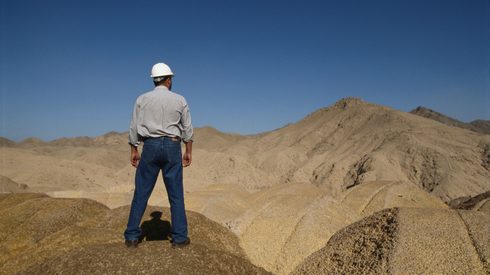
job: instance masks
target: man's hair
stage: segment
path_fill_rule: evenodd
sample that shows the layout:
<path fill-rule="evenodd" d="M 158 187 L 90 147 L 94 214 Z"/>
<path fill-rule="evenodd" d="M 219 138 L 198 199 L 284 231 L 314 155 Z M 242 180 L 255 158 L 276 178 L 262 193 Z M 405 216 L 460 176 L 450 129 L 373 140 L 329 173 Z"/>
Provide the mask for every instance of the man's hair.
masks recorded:
<path fill-rule="evenodd" d="M 173 76 L 167 75 L 169 76 L 162 76 L 153 78 L 153 81 L 156 87 L 157 86 L 162 85 L 166 80 L 172 77 Z"/>

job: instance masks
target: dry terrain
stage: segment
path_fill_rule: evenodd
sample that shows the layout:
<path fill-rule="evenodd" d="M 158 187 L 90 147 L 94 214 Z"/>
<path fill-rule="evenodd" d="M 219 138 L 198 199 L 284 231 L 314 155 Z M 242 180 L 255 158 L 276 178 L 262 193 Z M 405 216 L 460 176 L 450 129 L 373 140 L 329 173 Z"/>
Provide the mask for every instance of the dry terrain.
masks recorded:
<path fill-rule="evenodd" d="M 40 194 L 26 193 L 22 194 L 0 194 L 0 238 L 1 242 L 0 273 L 5 274 L 131 274 L 139 273 L 152 274 L 208 274 L 212 273 L 227 274 L 268 274 L 264 269 L 255 266 L 249 262 L 239 245 L 238 238 L 222 226 L 197 213 L 188 211 L 188 220 L 192 237 L 192 245 L 184 249 L 172 249 L 168 237 L 170 229 L 168 208 L 148 207 L 144 217 L 145 238 L 137 249 L 127 249 L 121 241 L 121 233 L 125 227 L 129 206 L 111 209 L 97 202 L 86 199 L 71 199 L 53 198 Z"/>
<path fill-rule="evenodd" d="M 368 220 L 383 220 L 389 213 L 396 222 L 396 230 L 386 236 L 380 230 L 381 246 L 374 250 L 385 253 L 377 258 L 365 259 L 372 265 L 366 272 L 386 272 L 408 270 L 418 273 L 428 266 L 422 258 L 410 258 L 403 253 L 412 242 L 423 241 L 411 223 L 427 229 L 429 237 L 438 238 L 437 231 L 430 231 L 447 217 L 451 220 L 441 224 L 447 235 L 438 241 L 456 240 L 453 248 L 478 249 L 477 237 L 461 239 L 464 234 L 489 238 L 483 222 L 477 223 L 472 219 L 485 220 L 490 213 L 490 135 L 448 125 L 423 117 L 351 98 L 346 98 L 329 107 L 318 110 L 298 122 L 270 132 L 248 136 L 223 133 L 209 127 L 195 129 L 193 165 L 185 170 L 186 204 L 189 210 L 200 213 L 223 226 L 237 238 L 237 245 L 244 253 L 240 256 L 253 268 L 260 267 L 277 274 L 306 271 L 311 262 L 321 261 L 320 270 L 356 270 L 359 266 L 342 258 L 349 254 L 339 254 L 333 258 L 336 248 L 344 243 L 356 245 L 356 239 L 348 238 L 367 234 L 365 228 L 381 228 L 383 224 Z M 16 143 L 1 139 L 0 186 L 4 192 L 41 192 L 53 197 L 90 198 L 119 211 L 120 219 L 124 220 L 130 202 L 133 188 L 134 170 L 129 164 L 129 150 L 126 133 L 112 132 L 100 137 L 65 138 L 47 142 L 32 138 Z M 488 254 L 464 252 L 468 259 L 465 271 L 488 271 Z M 32 273 L 41 268 L 55 272 L 63 268 L 77 268 L 75 262 L 53 260 L 31 268 Z M 150 201 L 151 205 L 168 206 L 165 189 L 160 178 Z M 434 272 L 446 272 L 444 261 L 451 261 L 451 254 L 434 258 Z M 86 259 L 93 249 L 86 246 L 70 252 L 71 256 Z M 115 246 L 102 248 L 95 246 L 92 253 L 125 253 Z M 430 256 L 438 246 L 419 246 L 415 248 Z M 445 229 L 458 222 L 466 225 L 466 231 L 459 227 L 460 233 Z M 374 256 L 363 250 L 357 254 L 360 260 Z M 120 234 L 111 239 L 116 243 L 121 241 L 122 227 Z M 158 249 L 151 243 L 143 249 Z M 396 209 L 389 212 L 377 212 L 384 209 Z M 354 227 L 364 222 L 372 225 Z M 196 247 L 195 256 L 202 255 Z M 333 265 L 340 262 L 343 267 Z"/>
<path fill-rule="evenodd" d="M 357 274 L 361 273 L 378 274 L 490 274 L 490 215 L 481 212 L 465 210 L 448 210 L 421 208 L 389 208 L 376 213 L 339 231 L 331 238 L 326 246 L 308 257 L 304 262 L 297 267 L 294 274 Z"/>
<path fill-rule="evenodd" d="M 472 121 L 468 123 L 463 122 L 450 117 L 425 107 L 420 106 L 409 112 L 411 113 L 437 121 L 447 125 L 458 127 L 486 134 L 490 134 L 490 120 L 480 120 L 480 119 Z"/>

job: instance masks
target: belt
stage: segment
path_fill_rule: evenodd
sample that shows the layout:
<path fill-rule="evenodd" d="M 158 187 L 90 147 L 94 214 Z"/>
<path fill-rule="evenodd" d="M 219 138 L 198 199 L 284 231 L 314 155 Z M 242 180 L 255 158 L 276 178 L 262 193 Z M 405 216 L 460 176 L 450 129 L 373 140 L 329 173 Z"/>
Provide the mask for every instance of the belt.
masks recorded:
<path fill-rule="evenodd" d="M 159 137 L 143 137 L 142 140 L 144 142 L 149 139 L 158 139 L 162 138 L 171 139 L 173 141 L 181 141 L 181 138 L 180 137 L 166 136 L 161 136 Z"/>

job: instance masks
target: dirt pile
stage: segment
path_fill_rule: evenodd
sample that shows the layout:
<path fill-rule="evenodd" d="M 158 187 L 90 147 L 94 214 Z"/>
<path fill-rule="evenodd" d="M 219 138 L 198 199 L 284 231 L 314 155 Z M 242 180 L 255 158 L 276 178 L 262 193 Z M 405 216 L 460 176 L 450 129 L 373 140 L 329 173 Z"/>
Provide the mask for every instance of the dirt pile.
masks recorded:
<path fill-rule="evenodd" d="M 381 211 L 349 226 L 341 230 L 332 237 L 325 247 L 310 256 L 297 268 L 293 274 L 389 274 L 389 257 L 394 247 L 397 228 L 397 223 L 396 216 L 399 209 L 394 208 Z"/>
<path fill-rule="evenodd" d="M 166 234 L 153 241 L 149 241 L 154 234 L 149 233 L 139 249 L 129 250 L 124 246 L 122 234 L 127 218 L 129 207 L 123 207 L 112 210 L 94 201 L 85 199 L 67 199 L 51 198 L 43 194 L 8 194 L 0 195 L 0 239 L 1 243 L 0 264 L 2 272 L 9 274 L 15 273 L 26 274 L 52 273 L 83 274 L 133 274 L 137 272 L 148 274 L 174 273 L 183 274 L 203 274 L 207 272 L 222 274 L 236 273 L 241 274 L 267 274 L 264 270 L 255 266 L 248 261 L 238 243 L 237 237 L 223 227 L 199 214 L 188 212 L 190 234 L 192 241 L 191 246 L 183 249 L 171 249 L 168 237 L 170 229 L 162 231 L 156 224 L 168 224 L 169 216 L 168 209 L 149 207 L 145 216 L 146 232 Z M 159 213 L 151 218 L 149 213 Z"/>
<path fill-rule="evenodd" d="M 115 244 L 93 245 L 74 249 L 67 253 L 48 259 L 44 262 L 30 267 L 19 274 L 62 274 L 68 272 L 72 274 L 184 274 L 271 274 L 235 255 L 212 250 L 204 246 L 196 244 L 185 250 L 172 248 L 159 242 L 147 242 L 142 244 L 135 250 L 129 250 L 121 243 Z"/>
<path fill-rule="evenodd" d="M 490 221 L 490 216 L 480 212 L 463 210 L 443 210 L 416 208 L 393 208 L 378 212 L 341 230 L 332 237 L 326 246 L 310 256 L 297 268 L 293 274 L 378 274 L 446 274 L 450 273 L 461 274 L 488 274 L 490 270 L 490 229 L 487 225 Z"/>

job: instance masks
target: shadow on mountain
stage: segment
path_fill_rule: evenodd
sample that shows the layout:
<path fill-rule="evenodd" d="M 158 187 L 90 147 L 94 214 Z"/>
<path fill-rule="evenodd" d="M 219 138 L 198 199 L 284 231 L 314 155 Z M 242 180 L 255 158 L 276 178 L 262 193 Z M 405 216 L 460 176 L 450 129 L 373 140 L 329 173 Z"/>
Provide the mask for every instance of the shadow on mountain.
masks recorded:
<path fill-rule="evenodd" d="M 171 225 L 169 221 L 161 219 L 162 215 L 162 211 L 155 211 L 150 214 L 151 218 L 152 216 L 151 220 L 144 221 L 141 225 L 142 234 L 140 240 L 150 241 L 165 240 L 169 240 L 171 233 Z"/>

